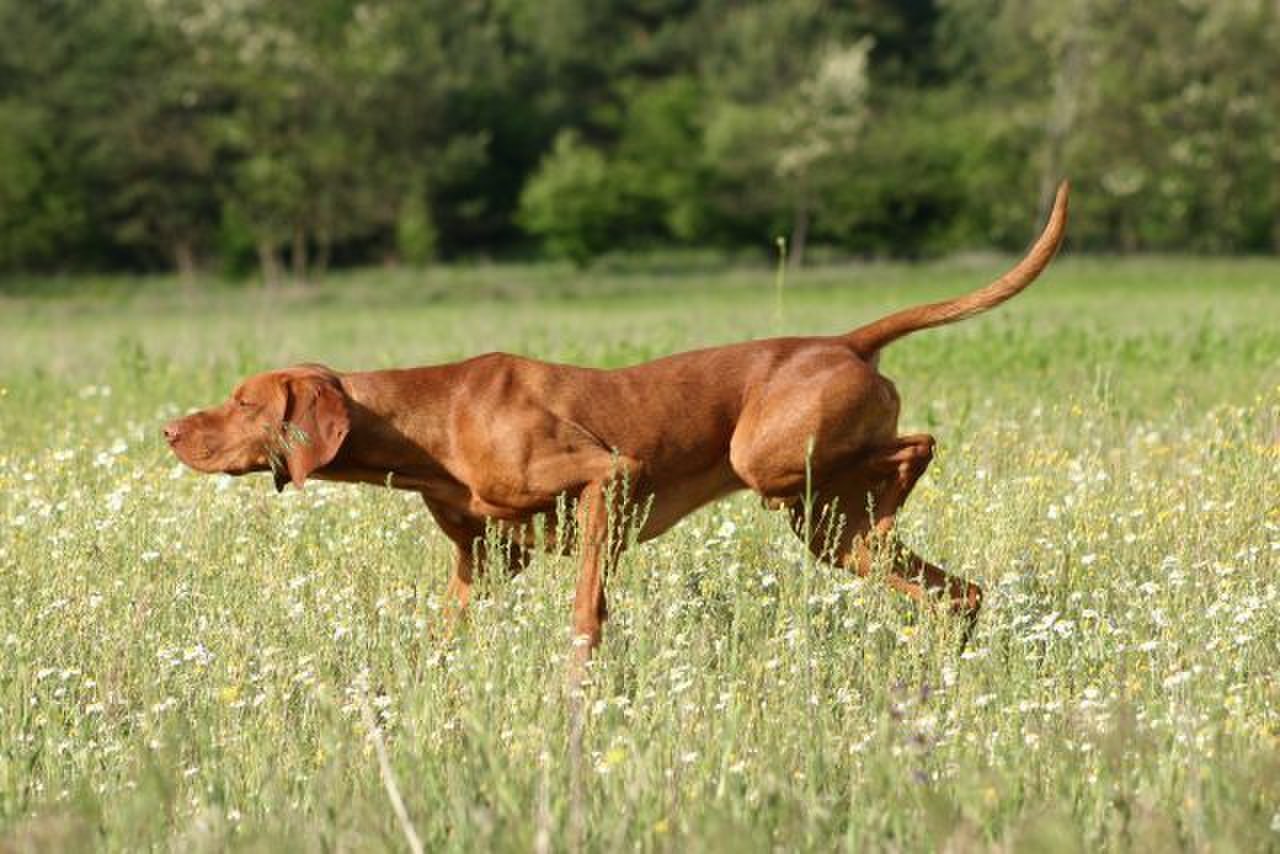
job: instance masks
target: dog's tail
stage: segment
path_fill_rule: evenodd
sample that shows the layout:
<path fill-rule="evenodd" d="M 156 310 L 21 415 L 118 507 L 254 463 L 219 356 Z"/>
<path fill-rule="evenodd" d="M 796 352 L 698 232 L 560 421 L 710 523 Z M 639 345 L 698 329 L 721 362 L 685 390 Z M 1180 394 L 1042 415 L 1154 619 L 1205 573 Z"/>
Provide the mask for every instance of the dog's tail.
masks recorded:
<path fill-rule="evenodd" d="M 976 315 L 1010 299 L 1031 284 L 1045 268 L 1058 250 L 1065 232 L 1069 191 L 1068 182 L 1060 183 L 1048 223 L 1025 257 L 1003 276 L 982 288 L 951 300 L 917 306 L 899 311 L 850 332 L 844 338 L 857 353 L 865 358 L 871 358 L 881 349 L 899 338 L 920 330 L 952 323 Z"/>

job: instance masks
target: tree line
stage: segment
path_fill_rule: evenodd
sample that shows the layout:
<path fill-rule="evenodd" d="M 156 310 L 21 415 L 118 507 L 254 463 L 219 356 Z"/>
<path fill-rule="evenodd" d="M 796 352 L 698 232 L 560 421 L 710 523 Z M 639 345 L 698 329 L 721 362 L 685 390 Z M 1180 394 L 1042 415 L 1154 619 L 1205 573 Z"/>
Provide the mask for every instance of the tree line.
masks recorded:
<path fill-rule="evenodd" d="M 504 0 L 0 0 L 0 271 L 97 269 L 259 272 L 268 281 L 315 278 L 329 266 L 539 253 L 583 263 L 603 252 L 680 245 L 772 248 L 775 235 L 787 235 L 794 261 L 817 243 L 853 253 L 915 256 L 990 245 L 1022 247 L 1061 175 L 1077 185 L 1073 242 L 1100 251 L 1260 252 L 1280 249 L 1280 5 L 1271 0 L 1188 0 L 1142 3 L 1114 0 Z"/>

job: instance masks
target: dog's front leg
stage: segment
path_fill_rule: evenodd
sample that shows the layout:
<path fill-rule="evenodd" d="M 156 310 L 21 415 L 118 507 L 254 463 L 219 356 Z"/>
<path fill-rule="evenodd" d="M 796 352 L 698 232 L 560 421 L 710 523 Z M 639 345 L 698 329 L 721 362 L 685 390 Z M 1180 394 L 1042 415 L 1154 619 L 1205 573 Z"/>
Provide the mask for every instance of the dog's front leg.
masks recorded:
<path fill-rule="evenodd" d="M 582 560 L 576 587 L 572 618 L 572 642 L 566 675 L 568 726 L 567 743 L 570 772 L 569 833 L 571 850 L 580 848 L 585 819 L 583 743 L 587 707 L 582 689 L 588 663 L 595 648 L 600 644 L 603 624 L 607 618 L 605 579 L 608 566 L 615 554 L 609 505 L 614 495 L 607 482 L 597 481 L 587 486 L 579 496 L 576 517 Z"/>
<path fill-rule="evenodd" d="M 442 531 L 453 544 L 455 555 L 442 603 L 443 633 L 446 638 L 452 636 L 458 624 L 464 616 L 471 597 L 477 565 L 476 545 L 483 533 L 483 528 L 475 524 L 468 524 L 468 520 L 442 506 L 435 505 L 423 495 L 428 509 Z"/>
<path fill-rule="evenodd" d="M 584 666 L 601 640 L 603 624 L 607 618 L 605 586 L 606 563 L 610 555 L 610 536 L 608 494 L 605 483 L 597 482 L 586 487 L 580 495 L 577 510 L 577 519 L 582 555 L 581 567 L 576 587 L 572 618 L 573 646 L 570 657 L 570 682 L 575 684 L 581 681 Z"/>
<path fill-rule="evenodd" d="M 455 542 L 455 560 L 446 589 L 443 611 L 450 634 L 465 611 L 470 602 L 472 587 L 474 582 L 475 562 L 474 549 Z"/>

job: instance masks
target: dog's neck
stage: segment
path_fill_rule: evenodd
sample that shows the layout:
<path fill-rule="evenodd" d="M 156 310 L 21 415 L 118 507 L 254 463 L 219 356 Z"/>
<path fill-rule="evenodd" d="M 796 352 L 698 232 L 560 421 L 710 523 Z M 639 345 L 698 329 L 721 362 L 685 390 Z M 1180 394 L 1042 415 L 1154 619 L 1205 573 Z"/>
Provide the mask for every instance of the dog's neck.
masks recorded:
<path fill-rule="evenodd" d="M 350 422 L 349 432 L 337 456 L 319 475 L 327 479 L 366 482 L 429 493 L 437 489 L 451 489 L 456 482 L 447 469 L 449 441 L 447 426 L 433 416 L 433 411 L 443 411 L 443 405 L 432 407 L 432 391 L 443 387 L 427 375 L 432 369 L 412 371 L 365 372 L 339 375 L 338 380 L 346 397 Z"/>

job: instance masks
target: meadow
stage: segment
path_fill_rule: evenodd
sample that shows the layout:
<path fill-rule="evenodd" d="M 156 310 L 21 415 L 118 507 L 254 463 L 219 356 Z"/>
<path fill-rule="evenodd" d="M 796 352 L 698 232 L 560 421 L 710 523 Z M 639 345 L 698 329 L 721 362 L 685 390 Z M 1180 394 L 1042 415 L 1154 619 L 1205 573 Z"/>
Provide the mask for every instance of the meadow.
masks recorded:
<path fill-rule="evenodd" d="M 605 367 L 747 337 L 846 330 L 897 307 L 967 291 L 1001 269 L 1007 259 L 978 256 L 937 263 L 829 266 L 789 275 L 782 318 L 775 316 L 772 272 L 763 267 L 576 271 L 552 266 L 483 266 L 340 274 L 313 288 L 270 292 L 216 283 L 191 293 L 172 280 L 76 279 L 8 283 L 0 303 L 0 850 L 371 850 L 404 848 L 364 712 L 374 715 L 411 822 L 428 850 L 985 850 L 1280 850 L 1280 260 L 1062 259 L 1026 293 L 989 316 L 894 344 L 881 363 L 903 395 L 902 430 L 934 433 L 939 453 L 900 517 L 900 536 L 919 552 L 986 587 L 985 610 L 963 653 L 956 624 L 868 580 L 813 563 L 781 518 L 744 494 L 703 510 L 660 539 L 628 551 L 611 579 L 611 619 L 589 677 L 581 763 L 569 760 L 564 678 L 575 559 L 543 555 L 514 580 L 492 572 L 464 630 L 449 639 L 436 632 L 451 549 L 412 494 L 318 482 L 277 495 L 267 477 L 202 477 L 179 466 L 158 435 L 166 418 L 219 401 L 245 373 L 307 360 L 349 369 L 432 363 L 497 349 Z"/>

